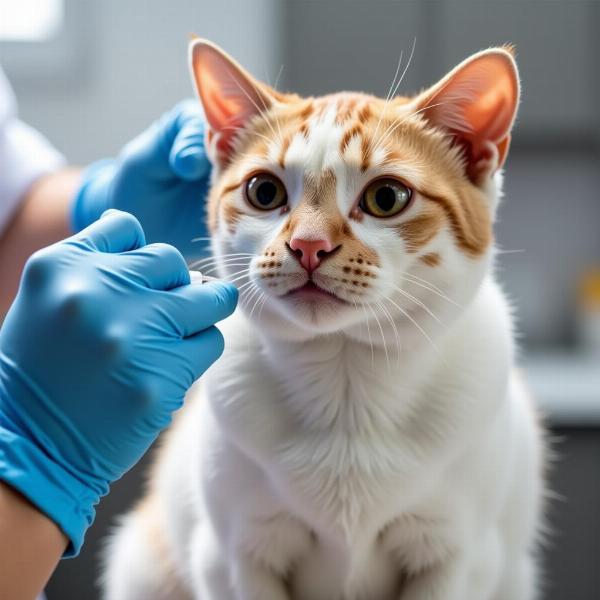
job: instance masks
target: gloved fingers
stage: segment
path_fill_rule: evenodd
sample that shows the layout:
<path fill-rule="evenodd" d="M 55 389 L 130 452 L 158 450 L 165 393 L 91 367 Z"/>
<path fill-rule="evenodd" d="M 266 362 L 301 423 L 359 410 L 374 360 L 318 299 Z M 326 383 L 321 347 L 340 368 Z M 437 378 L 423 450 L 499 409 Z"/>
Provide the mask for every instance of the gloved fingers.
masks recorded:
<path fill-rule="evenodd" d="M 179 114 L 175 124 L 177 131 L 169 155 L 169 162 L 175 174 L 181 178 L 188 181 L 198 180 L 208 176 L 210 169 L 210 164 L 206 155 L 204 143 L 204 122 L 198 106 L 196 110 L 185 107 Z"/>
<path fill-rule="evenodd" d="M 224 347 L 224 340 L 221 333 L 217 327 L 212 326 L 203 331 L 182 341 L 181 351 L 188 357 L 188 363 L 189 367 L 192 372 L 194 381 L 198 379 L 223 353 Z"/>
<path fill-rule="evenodd" d="M 122 263 L 128 277 L 140 284 L 154 290 L 169 290 L 190 284 L 190 276 L 185 260 L 179 251 L 173 246 L 162 243 L 154 243 L 128 252 L 122 256 Z"/>
<path fill-rule="evenodd" d="M 167 312 L 169 321 L 173 323 L 179 336 L 186 338 L 212 326 L 219 321 L 229 316 L 235 309 L 238 297 L 238 291 L 233 285 L 223 282 L 215 281 L 210 283 L 186 285 L 170 291 L 160 308 Z"/>
<path fill-rule="evenodd" d="M 136 218 L 129 213 L 113 209 L 109 209 L 102 214 L 101 218 L 70 238 L 68 242 L 83 246 L 87 248 L 106 253 L 119 253 L 137 249 L 145 245 L 145 236 L 142 226 Z"/>
<path fill-rule="evenodd" d="M 181 102 L 165 113 L 155 121 L 144 131 L 124 146 L 121 155 L 121 161 L 129 161 L 137 166 L 148 170 L 148 175 L 157 180 L 169 180 L 174 177 L 179 177 L 175 171 L 170 161 L 171 150 L 178 134 L 189 118 L 196 117 L 200 114 L 199 104 L 190 100 Z"/>

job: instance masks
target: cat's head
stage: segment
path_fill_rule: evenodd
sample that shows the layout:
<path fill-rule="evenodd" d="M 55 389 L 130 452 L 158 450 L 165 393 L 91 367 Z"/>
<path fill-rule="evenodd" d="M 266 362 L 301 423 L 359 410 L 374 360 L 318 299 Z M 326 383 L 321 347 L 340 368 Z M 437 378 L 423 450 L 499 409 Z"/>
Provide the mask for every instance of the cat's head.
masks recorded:
<path fill-rule="evenodd" d="M 496 48 L 478 53 L 463 62 L 435 85 L 413 97 L 377 98 L 368 94 L 344 92 L 313 98 L 281 93 L 256 80 L 220 48 L 198 38 L 190 46 L 191 69 L 208 124 L 207 147 L 214 166 L 208 217 L 219 274 L 238 283 L 242 308 L 272 334 L 299 338 L 343 330 L 357 336 L 399 336 L 402 341 L 432 336 L 452 320 L 473 297 L 490 267 L 493 251 L 492 226 L 499 196 L 497 175 L 506 158 L 519 98 L 518 72 L 510 49 Z"/>

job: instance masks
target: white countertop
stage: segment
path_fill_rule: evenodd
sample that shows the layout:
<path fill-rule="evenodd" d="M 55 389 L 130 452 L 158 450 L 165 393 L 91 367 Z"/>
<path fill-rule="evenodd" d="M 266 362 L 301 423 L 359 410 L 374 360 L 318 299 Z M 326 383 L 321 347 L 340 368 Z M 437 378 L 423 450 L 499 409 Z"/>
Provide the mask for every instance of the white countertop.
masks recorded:
<path fill-rule="evenodd" d="M 528 382 L 537 403 L 550 425 L 575 426 L 600 426 L 600 355 L 595 357 L 557 351 L 526 354 L 521 362 L 527 377 Z"/>

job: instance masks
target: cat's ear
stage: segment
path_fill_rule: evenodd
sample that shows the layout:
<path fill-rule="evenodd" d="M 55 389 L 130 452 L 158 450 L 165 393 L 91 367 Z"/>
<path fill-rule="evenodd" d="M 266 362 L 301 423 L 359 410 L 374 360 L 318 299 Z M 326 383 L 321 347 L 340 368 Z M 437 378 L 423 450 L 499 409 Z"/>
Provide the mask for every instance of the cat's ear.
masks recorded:
<path fill-rule="evenodd" d="M 206 40 L 195 38 L 189 44 L 189 59 L 191 71 L 199 98 L 204 110 L 209 127 L 208 135 L 209 147 L 216 152 L 215 158 L 222 165 L 228 163 L 232 148 L 232 144 L 236 135 L 253 116 L 266 111 L 272 106 L 274 99 L 267 86 L 256 80 L 232 58 L 217 46 Z"/>
<path fill-rule="evenodd" d="M 493 173 L 504 164 L 510 143 L 511 131 L 516 115 L 520 93 L 519 76 L 511 47 L 490 49 L 475 54 L 457 66 L 439 82 L 415 98 L 416 110 L 420 110 L 429 122 L 452 133 L 465 152 L 468 176 L 476 183 Z"/>

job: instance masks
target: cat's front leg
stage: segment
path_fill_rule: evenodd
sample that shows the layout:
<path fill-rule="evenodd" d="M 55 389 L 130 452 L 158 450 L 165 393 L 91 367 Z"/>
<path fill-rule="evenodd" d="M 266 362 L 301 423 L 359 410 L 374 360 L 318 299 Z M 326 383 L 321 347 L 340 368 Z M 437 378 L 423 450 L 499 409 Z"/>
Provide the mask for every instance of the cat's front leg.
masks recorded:
<path fill-rule="evenodd" d="M 463 556 L 456 556 L 441 564 L 434 566 L 411 578 L 407 581 L 399 600 L 469 600 L 473 597 L 468 590 L 467 566 Z M 481 600 L 485 598 L 476 597 Z"/>
<path fill-rule="evenodd" d="M 189 569 L 194 600 L 236 600 L 231 584 L 229 567 L 225 547 L 215 532 L 212 524 L 207 518 L 197 524 L 193 534 L 190 549 L 188 569 Z"/>
<path fill-rule="evenodd" d="M 232 556 L 216 534 L 210 522 L 206 521 L 198 525 L 194 535 L 190 560 L 195 600 L 291 600 L 287 593 L 282 579 L 266 566 L 258 564 L 250 557 L 238 552 Z"/>
<path fill-rule="evenodd" d="M 251 559 L 247 557 L 237 557 L 231 566 L 232 581 L 235 592 L 235 600 L 292 600 L 282 578 L 265 566 L 257 564 Z"/>
<path fill-rule="evenodd" d="M 309 528 L 302 522 L 284 510 L 279 510 L 254 518 L 239 519 L 236 524 L 235 531 L 237 541 L 233 555 L 229 561 L 233 586 L 235 590 L 235 600 L 291 600 L 291 596 L 286 584 L 286 578 L 295 563 L 309 552 L 312 546 L 312 538 Z"/>
<path fill-rule="evenodd" d="M 408 580 L 399 600 L 491 600 L 498 585 L 502 555 L 498 535 L 493 531 L 484 537 L 482 543 L 475 543 L 467 548 L 454 550 L 440 562 L 426 569 L 418 575 Z"/>
<path fill-rule="evenodd" d="M 250 558 L 246 556 L 240 556 L 228 557 L 224 547 L 220 546 L 215 538 L 210 535 L 209 527 L 203 527 L 203 531 L 198 532 L 192 559 L 196 569 L 194 573 L 194 597 L 198 600 L 291 600 L 287 592 L 282 578 L 265 566 L 257 564 Z"/>

